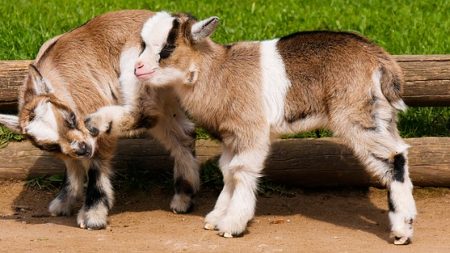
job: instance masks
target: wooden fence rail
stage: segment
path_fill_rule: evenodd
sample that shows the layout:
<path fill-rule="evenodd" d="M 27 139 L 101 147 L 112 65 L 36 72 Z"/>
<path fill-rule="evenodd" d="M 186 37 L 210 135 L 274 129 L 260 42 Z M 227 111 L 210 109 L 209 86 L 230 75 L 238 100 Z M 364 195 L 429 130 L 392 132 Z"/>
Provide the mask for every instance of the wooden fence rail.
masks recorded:
<path fill-rule="evenodd" d="M 272 180 L 277 182 L 309 187 L 322 186 L 357 186 L 378 185 L 377 180 L 369 176 L 350 150 L 336 138 L 321 138 L 319 139 L 298 139 L 278 140 L 273 144 L 271 154 L 268 159 L 264 173 Z M 450 187 L 450 137 L 426 137 L 405 139 L 411 147 L 409 154 L 409 164 L 411 177 L 415 185 L 422 186 L 443 186 Z M 17 143 L 9 143 L 7 148 L 0 149 L 0 180 L 9 178 L 22 179 L 32 176 L 63 173 L 64 167 L 63 163 L 51 154 L 40 150 L 34 147 L 28 142 L 21 142 Z M 117 155 L 114 161 L 114 169 L 136 169 L 140 170 L 151 169 L 155 173 L 159 173 L 164 170 L 172 170 L 173 162 L 168 153 L 155 140 L 143 139 L 125 139 L 120 141 Z M 221 147 L 218 142 L 209 140 L 198 140 L 196 144 L 196 154 L 201 162 L 217 158 L 221 152 Z"/>
<path fill-rule="evenodd" d="M 407 105 L 412 106 L 450 106 L 450 55 L 404 55 L 395 57 L 404 71 L 405 76 L 404 99 Z M 0 61 L 0 110 L 14 110 L 17 105 L 17 97 L 18 87 L 21 85 L 27 70 L 27 66 L 32 62 L 28 60 L 20 60 L 16 61 Z"/>

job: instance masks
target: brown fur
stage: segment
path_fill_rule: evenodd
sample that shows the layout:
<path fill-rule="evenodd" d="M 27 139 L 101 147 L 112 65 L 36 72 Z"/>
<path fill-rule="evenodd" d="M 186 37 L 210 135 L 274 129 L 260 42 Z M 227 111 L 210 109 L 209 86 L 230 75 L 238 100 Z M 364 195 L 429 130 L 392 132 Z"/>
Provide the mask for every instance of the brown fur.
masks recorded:
<path fill-rule="evenodd" d="M 403 79 L 400 67 L 384 50 L 361 36 L 350 33 L 321 31 L 296 33 L 285 37 L 276 42 L 276 53 L 270 52 L 272 44 L 264 44 L 257 42 L 241 42 L 227 46 L 216 44 L 208 38 L 217 25 L 217 18 L 212 17 L 198 23 L 187 15 L 176 14 L 174 23 L 179 22 L 169 33 L 167 42 L 176 46 L 168 57 L 159 58 L 159 69 L 148 79 L 151 84 L 162 87 L 171 86 L 175 88 L 182 104 L 195 120 L 207 128 L 219 133 L 224 145 L 223 153 L 219 162 L 225 184 L 214 209 L 205 219 L 207 229 L 217 229 L 226 237 L 242 233 L 254 213 L 256 184 L 269 150 L 270 132 L 280 133 L 313 129 L 319 127 L 329 128 L 346 142 L 370 171 L 395 192 L 389 196 L 400 208 L 390 212 L 393 233 L 396 237 L 396 243 L 403 243 L 412 236 L 412 228 L 407 221 L 414 219 L 416 213 L 414 200 L 411 193 L 412 185 L 409 178 L 406 160 L 407 146 L 400 137 L 396 125 L 396 112 L 405 107 L 401 97 Z M 266 74 L 276 74 L 275 79 L 263 79 L 270 58 L 262 58 L 260 48 L 267 46 L 263 52 L 275 57 L 281 56 L 281 64 L 274 58 L 274 70 Z M 274 116 L 264 110 L 279 110 L 277 106 L 284 106 L 284 120 L 267 118 Z M 281 85 L 269 92 L 279 92 L 279 94 L 264 93 L 266 85 Z M 152 66 L 154 60 L 139 59 L 141 66 Z M 285 86 L 287 90 L 283 105 L 279 96 Z M 168 22 L 167 14 L 161 13 L 161 22 Z M 400 157 L 399 162 L 393 162 L 391 157 Z M 169 73 L 177 77 L 170 80 Z M 276 99 L 266 103 L 265 99 Z M 281 82 L 271 84 L 265 81 Z"/>
<path fill-rule="evenodd" d="M 95 150 L 91 157 L 82 157 L 78 152 L 86 148 L 87 139 L 92 140 L 91 131 L 85 119 L 100 108 L 111 106 L 118 106 L 124 102 L 123 91 L 128 83 L 120 83 L 121 69 L 120 63 L 123 52 L 131 48 L 139 48 L 141 43 L 140 32 L 143 23 L 154 13 L 143 10 L 132 10 L 107 13 L 97 17 L 78 28 L 49 40 L 42 46 L 34 63 L 30 67 L 29 73 L 20 92 L 19 103 L 19 129 L 38 147 L 44 150 L 51 151 L 65 161 L 67 178 L 58 196 L 50 204 L 49 210 L 53 215 L 69 214 L 74 201 L 83 193 L 84 174 L 88 175 L 85 203 L 79 213 L 77 220 L 80 227 L 85 228 L 97 229 L 106 227 L 106 216 L 113 203 L 113 190 L 110 182 L 111 170 L 111 163 L 118 136 L 110 133 L 111 129 L 96 138 Z M 137 127 L 150 128 L 150 133 L 166 147 L 170 150 L 175 160 L 174 176 L 190 183 L 189 194 L 177 191 L 171 203 L 171 208 L 177 212 L 186 212 L 192 205 L 192 198 L 199 187 L 198 165 L 191 151 L 193 125 L 187 119 L 171 89 L 152 89 L 142 85 L 140 95 L 136 97 L 138 108 L 129 119 L 138 118 L 137 122 L 125 119 L 118 131 L 125 128 L 133 130 Z M 37 106 L 49 104 L 53 111 L 58 129 L 58 143 L 52 143 L 46 140 L 39 140 L 27 133 L 27 127 L 34 117 Z"/>

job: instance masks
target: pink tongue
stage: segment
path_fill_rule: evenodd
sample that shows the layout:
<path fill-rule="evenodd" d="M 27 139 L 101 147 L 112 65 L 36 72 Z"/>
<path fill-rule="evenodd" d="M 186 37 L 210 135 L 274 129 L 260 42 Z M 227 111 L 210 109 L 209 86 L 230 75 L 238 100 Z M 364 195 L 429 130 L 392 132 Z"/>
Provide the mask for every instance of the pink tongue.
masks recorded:
<path fill-rule="evenodd" d="M 149 76 L 154 73 L 154 70 L 144 68 L 140 68 L 135 70 L 135 74 L 137 77 L 142 76 Z"/>

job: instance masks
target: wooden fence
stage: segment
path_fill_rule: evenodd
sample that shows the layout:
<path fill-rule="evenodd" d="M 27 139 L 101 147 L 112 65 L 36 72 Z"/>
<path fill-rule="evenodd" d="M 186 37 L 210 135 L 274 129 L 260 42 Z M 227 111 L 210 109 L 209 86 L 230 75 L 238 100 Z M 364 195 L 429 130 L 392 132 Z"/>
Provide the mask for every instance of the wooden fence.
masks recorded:
<path fill-rule="evenodd" d="M 377 181 L 366 174 L 361 164 L 357 161 L 348 148 L 335 138 L 321 138 L 319 139 L 300 139 L 278 140 L 273 145 L 272 152 L 266 164 L 265 174 L 274 181 L 302 186 L 311 186 L 376 185 Z M 450 106 L 450 55 L 429 55 L 423 56 L 395 56 L 404 71 L 406 83 L 404 93 L 404 99 L 408 106 Z M 424 186 L 445 186 L 450 187 L 450 137 L 426 137 L 405 139 L 411 146 L 409 154 L 409 164 L 412 178 L 415 185 Z M 63 163 L 50 154 L 36 149 L 28 141 L 19 143 L 9 143 L 7 147 L 0 150 L 0 178 L 18 178 L 23 179 L 29 176 L 60 173 L 63 171 Z M 151 169 L 157 173 L 162 170 L 172 169 L 173 162 L 166 151 L 153 140 L 149 139 L 126 139 L 120 141 L 117 155 L 114 161 L 115 169 Z M 14 111 L 17 106 L 17 91 L 22 82 L 27 70 L 27 66 L 31 61 L 0 61 L 0 111 Z M 214 141 L 206 140 L 198 140 L 196 144 L 196 152 L 198 157 L 202 162 L 212 159 L 216 159 L 220 153 L 220 144 Z"/>

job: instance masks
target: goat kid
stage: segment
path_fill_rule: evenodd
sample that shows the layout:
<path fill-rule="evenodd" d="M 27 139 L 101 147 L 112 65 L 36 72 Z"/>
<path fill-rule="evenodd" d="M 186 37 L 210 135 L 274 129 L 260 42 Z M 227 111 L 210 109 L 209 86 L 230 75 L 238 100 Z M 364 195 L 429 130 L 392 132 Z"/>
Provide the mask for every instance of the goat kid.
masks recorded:
<path fill-rule="evenodd" d="M 186 14 L 171 15 L 161 11 L 146 22 L 141 33 L 143 42 L 142 51 L 135 65 L 135 76 L 154 87 L 173 87 L 183 106 L 196 121 L 221 139 L 223 143 L 223 151 L 219 163 L 224 179 L 224 186 L 214 208 L 205 218 L 205 229 L 218 229 L 223 237 L 232 237 L 244 232 L 255 211 L 257 183 L 270 147 L 271 135 L 283 133 L 292 133 L 326 127 L 343 139 L 369 171 L 388 187 L 389 216 L 394 244 L 408 244 L 413 234 L 413 223 L 416 213 L 407 161 L 407 145 L 400 137 L 396 125 L 397 111 L 407 109 L 401 98 L 403 79 L 400 67 L 384 50 L 363 37 L 351 33 L 323 31 L 300 32 L 277 39 L 258 42 L 240 42 L 226 46 L 215 43 L 209 38 L 218 24 L 218 17 L 198 21 Z"/>
<path fill-rule="evenodd" d="M 148 11 L 135 11 L 111 12 L 97 17 L 82 26 L 48 41 L 41 48 L 35 61 L 30 67 L 19 96 L 19 116 L 0 115 L 0 123 L 28 137 L 34 145 L 43 150 L 52 152 L 63 160 L 66 166 L 65 180 L 61 191 L 50 204 L 49 211 L 52 215 L 70 215 L 73 204 L 83 193 L 84 178 L 87 173 L 88 182 L 83 206 L 78 214 L 77 221 L 80 228 L 97 229 L 104 228 L 107 224 L 107 215 L 113 204 L 113 189 L 110 181 L 111 173 L 111 161 L 119 134 L 104 135 L 96 137 L 99 133 L 98 129 L 88 128 L 89 118 L 85 124 L 84 117 L 104 106 L 112 106 L 109 115 L 118 116 L 124 113 L 136 120 L 124 123 L 128 129 L 146 129 L 170 151 L 175 160 L 174 172 L 176 193 L 170 205 L 174 212 L 187 212 L 192 204 L 192 198 L 199 186 L 198 164 L 192 153 L 194 126 L 186 117 L 171 88 L 154 89 L 140 86 L 134 75 L 134 68 L 124 64 L 137 59 L 140 45 L 140 31 L 145 21 L 155 13 Z M 114 105 L 126 103 L 127 94 L 140 94 L 133 98 L 133 111 L 127 111 L 128 108 L 121 107 L 116 112 Z M 106 128 L 110 132 L 115 132 L 116 126 L 106 121 L 101 127 Z M 138 111 L 134 108 L 145 108 Z"/>

